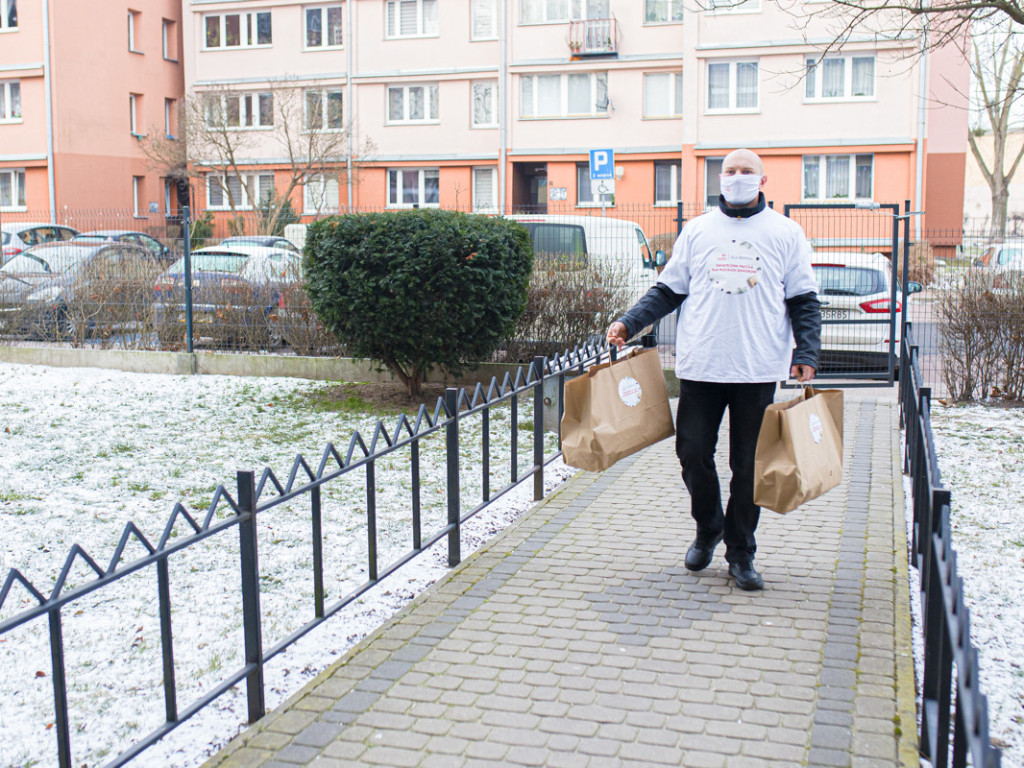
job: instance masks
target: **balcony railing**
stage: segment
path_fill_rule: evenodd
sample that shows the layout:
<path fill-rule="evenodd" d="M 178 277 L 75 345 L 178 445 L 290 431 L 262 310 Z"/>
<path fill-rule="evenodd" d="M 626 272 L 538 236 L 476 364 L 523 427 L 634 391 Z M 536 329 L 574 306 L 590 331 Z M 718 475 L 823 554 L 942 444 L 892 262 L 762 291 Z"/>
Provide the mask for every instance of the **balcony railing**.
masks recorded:
<path fill-rule="evenodd" d="M 617 21 L 612 18 L 607 19 L 598 19 L 576 20 L 570 22 L 569 46 L 572 58 L 576 57 L 617 54 Z"/>

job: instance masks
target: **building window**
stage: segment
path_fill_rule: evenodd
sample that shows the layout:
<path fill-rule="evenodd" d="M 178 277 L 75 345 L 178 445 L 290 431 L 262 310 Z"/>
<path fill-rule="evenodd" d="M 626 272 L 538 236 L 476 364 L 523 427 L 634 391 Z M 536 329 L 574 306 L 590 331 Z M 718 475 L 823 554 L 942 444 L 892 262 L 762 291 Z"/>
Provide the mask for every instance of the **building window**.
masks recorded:
<path fill-rule="evenodd" d="M 0 31 L 18 29 L 17 0 L 0 0 Z"/>
<path fill-rule="evenodd" d="M 391 38 L 435 36 L 439 33 L 438 14 L 438 0 L 386 0 L 386 37 Z"/>
<path fill-rule="evenodd" d="M 339 5 L 305 8 L 305 45 L 307 49 L 337 48 L 343 46 L 343 6 Z"/>
<path fill-rule="evenodd" d="M 674 204 L 681 199 L 681 161 L 666 161 L 664 162 L 655 162 L 655 204 Z"/>
<path fill-rule="evenodd" d="M 162 39 L 163 59 L 170 61 L 178 61 L 178 55 L 177 32 L 176 22 L 172 20 L 163 19 L 162 24 Z"/>
<path fill-rule="evenodd" d="M 176 123 L 175 114 L 175 100 L 167 98 L 165 101 L 164 115 L 165 123 L 165 136 L 170 139 L 174 139 Z"/>
<path fill-rule="evenodd" d="M 754 61 L 730 61 L 726 62 L 709 62 L 707 69 L 708 78 L 707 111 L 752 111 L 758 109 L 758 63 Z"/>
<path fill-rule="evenodd" d="M 751 13 L 760 12 L 761 8 L 761 0 L 709 0 L 708 6 L 708 10 L 714 13 Z"/>
<path fill-rule="evenodd" d="M 657 118 L 672 117 L 678 118 L 682 116 L 682 72 L 676 73 L 648 73 L 644 75 L 644 116 Z"/>
<path fill-rule="evenodd" d="M 274 112 L 273 93 L 254 93 L 222 95 L 207 95 L 205 105 L 207 127 L 213 128 L 225 127 L 242 129 L 249 128 L 263 128 L 272 127 L 274 123 Z"/>
<path fill-rule="evenodd" d="M 855 155 L 812 155 L 803 157 L 803 198 L 807 200 L 840 200 L 873 199 L 873 155 L 867 154 Z"/>
<path fill-rule="evenodd" d="M 611 17 L 608 0 L 520 0 L 521 4 L 520 22 L 525 24 L 538 23 L 551 23 L 585 19 L 605 19 Z"/>
<path fill-rule="evenodd" d="M 820 60 L 813 58 L 806 58 L 805 93 L 805 100 L 821 100 L 870 98 L 875 96 L 875 56 L 830 56 Z"/>
<path fill-rule="evenodd" d="M 21 169 L 0 169 L 0 209 L 7 210 L 14 210 L 25 209 L 26 205 L 25 188 L 25 171 Z"/>
<path fill-rule="evenodd" d="M 207 174 L 207 208 L 218 209 L 250 210 L 260 203 L 273 198 L 274 193 L 273 174 L 243 174 L 242 176 L 218 174 Z"/>
<path fill-rule="evenodd" d="M 133 215 L 137 218 L 143 216 L 141 205 L 144 198 L 143 191 L 143 186 L 144 178 L 140 176 L 132 176 L 132 189 Z"/>
<path fill-rule="evenodd" d="M 498 184 L 496 167 L 478 167 L 473 169 L 472 182 L 473 208 L 474 212 L 494 212 L 498 210 L 497 198 Z"/>
<path fill-rule="evenodd" d="M 524 75 L 520 77 L 521 95 L 520 117 L 527 118 L 607 115 L 609 103 L 607 80 L 607 72 L 542 75 Z"/>
<path fill-rule="evenodd" d="M 130 131 L 133 135 L 138 136 L 142 135 L 139 126 L 139 116 L 141 112 L 142 104 L 142 95 L 138 94 L 129 94 Z"/>
<path fill-rule="evenodd" d="M 305 93 L 305 127 L 307 131 L 324 130 L 335 131 L 343 129 L 343 90 L 334 90 L 308 89 Z"/>
<path fill-rule="evenodd" d="M 141 14 L 136 11 L 129 10 L 127 13 L 128 33 L 128 50 L 132 52 L 140 52 L 137 46 L 137 28 Z"/>
<path fill-rule="evenodd" d="M 472 82 L 472 123 L 474 127 L 493 127 L 497 125 L 497 98 L 498 84 L 496 80 Z"/>
<path fill-rule="evenodd" d="M 0 122 L 11 122 L 20 121 L 22 117 L 20 87 L 20 80 L 13 80 L 11 81 L 0 81 Z"/>
<path fill-rule="evenodd" d="M 334 213 L 339 211 L 339 185 L 337 177 L 320 174 L 316 174 L 309 177 L 304 184 L 303 201 L 303 211 L 307 214 Z"/>
<path fill-rule="evenodd" d="M 595 196 L 592 192 L 592 188 L 590 174 L 589 162 L 577 164 L 577 204 L 581 206 L 598 205 L 614 205 L 614 196 L 610 194 L 599 194 Z"/>
<path fill-rule="evenodd" d="M 645 0 L 645 23 L 656 23 L 679 22 L 683 20 L 683 0 Z"/>
<path fill-rule="evenodd" d="M 498 26 L 499 16 L 497 0 L 472 0 L 471 11 L 471 40 L 492 40 L 498 38 Z"/>
<path fill-rule="evenodd" d="M 439 207 L 439 168 L 421 169 L 402 168 L 388 170 L 389 192 L 388 203 L 389 207 Z"/>
<path fill-rule="evenodd" d="M 720 176 L 723 168 L 724 158 L 705 158 L 705 174 L 706 208 L 712 208 L 717 207 L 720 194 Z"/>
<path fill-rule="evenodd" d="M 436 122 L 439 118 L 438 89 L 437 84 L 422 84 L 418 85 L 388 86 L 388 124 Z"/>
<path fill-rule="evenodd" d="M 204 17 L 205 35 L 205 49 L 234 48 L 247 48 L 272 45 L 271 13 L 267 11 L 259 12 L 208 15 Z"/>

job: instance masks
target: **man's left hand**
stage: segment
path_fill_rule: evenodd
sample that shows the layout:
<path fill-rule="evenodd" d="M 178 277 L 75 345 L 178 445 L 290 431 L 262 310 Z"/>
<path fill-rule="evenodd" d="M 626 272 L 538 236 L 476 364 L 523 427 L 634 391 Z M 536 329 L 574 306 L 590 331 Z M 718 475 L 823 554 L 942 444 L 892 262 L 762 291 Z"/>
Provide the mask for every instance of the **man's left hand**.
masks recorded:
<path fill-rule="evenodd" d="M 816 369 L 810 365 L 804 364 L 796 364 L 791 367 L 790 376 L 798 381 L 802 383 L 812 381 L 816 374 Z"/>

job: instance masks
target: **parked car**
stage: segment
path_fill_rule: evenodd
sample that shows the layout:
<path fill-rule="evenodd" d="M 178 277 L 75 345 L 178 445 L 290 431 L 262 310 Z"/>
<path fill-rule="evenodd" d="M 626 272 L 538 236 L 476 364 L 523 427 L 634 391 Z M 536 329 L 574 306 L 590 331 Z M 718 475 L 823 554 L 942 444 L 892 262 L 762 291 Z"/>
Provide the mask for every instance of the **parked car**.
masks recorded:
<path fill-rule="evenodd" d="M 147 323 L 152 297 L 149 286 L 160 268 L 148 251 L 133 244 L 112 242 L 90 243 L 65 241 L 45 243 L 24 250 L 0 268 L 0 332 L 34 337 L 79 340 L 91 335 L 108 334 L 128 328 L 136 328 Z"/>
<path fill-rule="evenodd" d="M 5 263 L 25 249 L 42 243 L 69 240 L 79 232 L 69 226 L 46 223 L 2 223 L 2 258 L 0 264 Z"/>
<path fill-rule="evenodd" d="M 292 251 L 296 253 L 301 253 L 301 250 L 290 240 L 284 237 L 267 235 L 247 235 L 243 236 L 235 236 L 224 239 L 219 245 L 256 245 Z"/>
<path fill-rule="evenodd" d="M 145 249 L 158 261 L 168 263 L 174 260 L 174 255 L 170 248 L 151 235 L 143 232 L 127 230 L 95 230 L 75 235 L 72 240 L 76 242 L 91 242 L 95 243 L 108 241 L 132 243 Z"/>
<path fill-rule="evenodd" d="M 902 287 L 897 282 L 895 307 L 892 306 L 892 267 L 889 257 L 879 253 L 839 252 L 815 252 L 812 256 L 812 266 L 819 285 L 822 318 L 821 349 L 821 367 L 823 372 L 880 372 L 888 370 L 890 338 L 894 340 L 897 356 L 902 324 Z M 908 296 L 924 290 L 921 283 L 910 280 L 907 284 Z M 895 319 L 895 335 L 890 335 L 890 317 Z M 898 358 L 893 362 L 898 368 Z"/>
<path fill-rule="evenodd" d="M 217 344 L 252 349 L 258 349 L 281 345 L 282 337 L 278 323 L 285 286 L 298 282 L 301 258 L 297 251 L 253 245 L 221 245 L 196 250 L 190 254 L 191 269 L 193 329 L 194 336 L 208 339 Z M 184 340 L 186 329 L 185 258 L 181 256 L 155 280 L 157 330 L 162 346 L 175 346 Z"/>

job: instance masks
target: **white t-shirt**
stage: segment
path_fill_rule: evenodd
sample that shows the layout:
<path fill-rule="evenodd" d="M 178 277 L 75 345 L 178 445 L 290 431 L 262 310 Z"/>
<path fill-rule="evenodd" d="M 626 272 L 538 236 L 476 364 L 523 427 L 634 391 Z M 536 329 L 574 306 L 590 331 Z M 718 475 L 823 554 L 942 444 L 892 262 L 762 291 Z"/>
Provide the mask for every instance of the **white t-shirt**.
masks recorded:
<path fill-rule="evenodd" d="M 688 295 L 679 312 L 676 342 L 676 375 L 683 380 L 731 383 L 763 383 L 788 379 L 794 341 L 784 299 L 819 290 L 810 262 L 810 246 L 799 224 L 767 207 L 751 218 L 733 218 L 715 209 L 688 222 L 674 244 L 672 258 L 658 279 L 674 292 Z"/>

